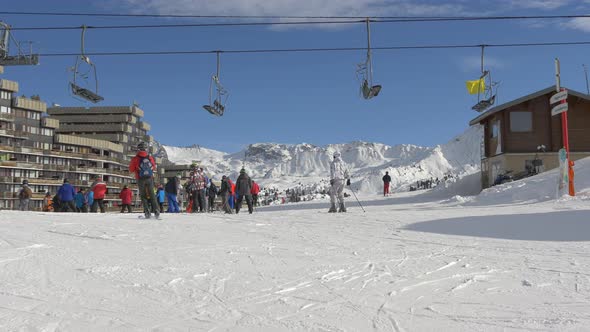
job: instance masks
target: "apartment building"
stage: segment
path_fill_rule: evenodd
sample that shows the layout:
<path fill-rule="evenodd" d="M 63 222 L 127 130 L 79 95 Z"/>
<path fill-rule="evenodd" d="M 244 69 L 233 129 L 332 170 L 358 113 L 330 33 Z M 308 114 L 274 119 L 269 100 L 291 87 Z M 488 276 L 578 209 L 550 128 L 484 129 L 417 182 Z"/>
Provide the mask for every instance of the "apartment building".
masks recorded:
<path fill-rule="evenodd" d="M 70 108 L 52 107 L 49 113 L 46 104 L 37 95 L 30 98 L 18 96 L 19 83 L 0 78 L 0 209 L 15 209 L 18 205 L 17 194 L 24 179 L 28 180 L 30 186 L 34 193 L 31 205 L 31 209 L 40 209 L 46 192 L 55 194 L 65 178 L 77 188 L 89 188 L 94 178 L 101 175 L 107 183 L 109 193 L 106 198 L 108 205 L 114 208 L 118 205 L 118 195 L 124 184 L 134 188 L 135 180 L 134 176 L 128 172 L 128 164 L 131 156 L 135 155 L 135 147 L 139 141 L 153 141 L 152 137 L 148 135 L 149 125 L 141 121 L 144 112 L 136 106 L 126 107 L 94 107 L 89 111 L 85 108 Z M 89 113 L 84 115 L 83 110 Z"/>

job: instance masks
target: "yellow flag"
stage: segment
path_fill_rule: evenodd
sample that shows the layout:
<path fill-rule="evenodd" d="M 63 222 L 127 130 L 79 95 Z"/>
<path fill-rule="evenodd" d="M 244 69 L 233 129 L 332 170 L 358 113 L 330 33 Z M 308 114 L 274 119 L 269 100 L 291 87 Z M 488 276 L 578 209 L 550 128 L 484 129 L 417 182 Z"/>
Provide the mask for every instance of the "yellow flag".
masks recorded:
<path fill-rule="evenodd" d="M 469 94 L 473 94 L 484 93 L 485 89 L 485 82 L 483 78 L 480 79 L 471 81 L 466 81 L 466 86 Z"/>

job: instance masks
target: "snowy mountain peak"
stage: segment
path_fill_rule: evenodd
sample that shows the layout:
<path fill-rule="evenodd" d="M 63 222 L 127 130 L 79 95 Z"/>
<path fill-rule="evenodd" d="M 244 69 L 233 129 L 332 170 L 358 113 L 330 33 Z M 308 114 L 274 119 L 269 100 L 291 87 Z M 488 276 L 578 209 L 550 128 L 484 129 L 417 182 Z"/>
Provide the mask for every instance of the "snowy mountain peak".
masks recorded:
<path fill-rule="evenodd" d="M 236 177 L 243 164 L 251 176 L 263 185 L 270 185 L 280 188 L 288 188 L 297 185 L 313 185 L 325 181 L 329 175 L 330 162 L 335 151 L 340 152 L 351 171 L 353 183 L 362 192 L 380 192 L 382 184 L 381 179 L 386 170 L 391 174 L 394 188 L 407 188 L 418 180 L 442 178 L 446 175 L 461 176 L 479 171 L 480 160 L 480 145 L 482 130 L 478 127 L 471 127 L 462 134 L 452 139 L 448 143 L 434 147 L 424 147 L 408 144 L 390 146 L 385 144 L 359 141 L 341 144 L 332 144 L 322 147 L 306 143 L 296 144 L 261 143 L 250 144 L 246 149 L 236 153 L 230 154 L 208 149 L 201 146 L 183 147 L 162 146 L 167 158 L 172 162 L 179 164 L 188 164 L 197 160 L 213 178 L 219 178 L 223 175 L 228 175 L 232 178 Z"/>

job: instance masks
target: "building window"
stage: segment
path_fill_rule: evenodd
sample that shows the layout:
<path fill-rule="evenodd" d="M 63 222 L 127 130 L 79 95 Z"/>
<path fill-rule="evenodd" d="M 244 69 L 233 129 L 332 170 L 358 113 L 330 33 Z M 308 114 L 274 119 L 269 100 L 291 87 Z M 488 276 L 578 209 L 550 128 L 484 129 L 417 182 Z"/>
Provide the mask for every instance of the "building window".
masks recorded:
<path fill-rule="evenodd" d="M 12 99 L 12 94 L 10 92 L 6 91 L 0 91 L 0 99 L 8 100 Z"/>
<path fill-rule="evenodd" d="M 500 124 L 500 120 L 495 120 L 497 121 L 493 121 L 492 123 L 490 132 L 491 138 L 497 138 L 499 133 Z"/>
<path fill-rule="evenodd" d="M 532 132 L 532 112 L 510 112 L 510 132 Z"/>
<path fill-rule="evenodd" d="M 12 114 L 12 109 L 9 107 L 4 106 L 0 106 L 0 113 L 11 114 Z"/>

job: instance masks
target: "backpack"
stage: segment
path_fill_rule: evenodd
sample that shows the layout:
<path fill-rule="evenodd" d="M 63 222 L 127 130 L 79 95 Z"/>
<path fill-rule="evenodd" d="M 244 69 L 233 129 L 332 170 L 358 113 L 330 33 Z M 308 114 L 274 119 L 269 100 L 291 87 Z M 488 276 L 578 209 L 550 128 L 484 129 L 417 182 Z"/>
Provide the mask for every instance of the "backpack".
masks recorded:
<path fill-rule="evenodd" d="M 149 156 L 145 156 L 147 157 L 141 157 L 140 162 L 139 160 L 138 174 L 140 178 L 152 178 L 153 176 L 153 166 L 151 161 L 150 160 Z"/>

